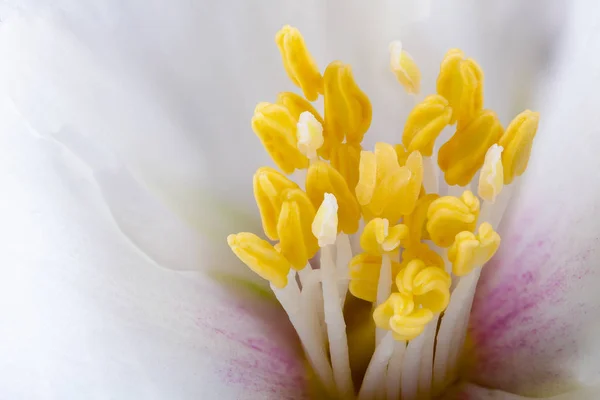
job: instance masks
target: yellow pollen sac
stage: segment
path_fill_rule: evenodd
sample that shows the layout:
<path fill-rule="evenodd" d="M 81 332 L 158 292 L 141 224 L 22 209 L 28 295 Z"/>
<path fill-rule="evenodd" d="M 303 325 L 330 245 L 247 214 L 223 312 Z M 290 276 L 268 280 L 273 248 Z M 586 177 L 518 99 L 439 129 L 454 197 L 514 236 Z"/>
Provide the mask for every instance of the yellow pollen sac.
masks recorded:
<path fill-rule="evenodd" d="M 323 92 L 323 78 L 320 73 L 317 64 L 307 49 L 303 37 L 296 28 L 286 25 L 276 34 L 275 40 L 281 54 L 284 67 L 291 81 L 303 91 L 305 97 L 310 101 L 314 101 L 318 98 L 318 94 Z"/>
<path fill-rule="evenodd" d="M 366 253 L 362 253 L 352 258 L 348 266 L 350 279 L 349 289 L 353 296 L 369 302 L 375 302 L 377 298 L 378 283 L 382 262 L 382 257 Z M 392 261 L 392 276 L 396 276 L 400 269 L 400 264 Z"/>
<path fill-rule="evenodd" d="M 426 229 L 427 215 L 430 204 L 439 198 L 438 194 L 433 193 L 420 197 L 417 201 L 416 205 L 412 213 L 404 216 L 403 221 L 409 230 L 408 237 L 408 246 L 419 244 L 423 240 L 429 239 L 429 235 Z"/>
<path fill-rule="evenodd" d="M 323 247 L 335 244 L 338 232 L 338 217 L 337 213 L 338 209 L 338 205 L 335 196 L 329 193 L 325 193 L 323 201 L 316 213 L 312 225 L 312 233 L 318 240 L 318 246 Z"/>
<path fill-rule="evenodd" d="M 483 199 L 489 202 L 494 203 L 496 197 L 498 196 L 502 189 L 504 184 L 504 177 L 502 161 L 502 147 L 495 144 L 491 146 L 486 154 L 483 166 L 480 173 L 478 189 L 478 195 Z"/>
<path fill-rule="evenodd" d="M 476 173 L 483 165 L 486 153 L 491 146 L 499 140 L 503 132 L 503 128 L 494 112 L 487 110 L 481 110 L 478 115 L 467 124 L 463 126 L 459 126 L 455 134 L 440 149 L 438 155 L 438 164 L 440 168 L 445 174 L 445 180 L 450 185 L 457 185 L 464 186 L 468 184 Z"/>
<path fill-rule="evenodd" d="M 445 127 L 451 122 L 452 111 L 447 100 L 443 97 L 439 95 L 432 95 L 427 97 L 411 111 L 405 124 L 402 141 L 408 152 L 418 151 L 424 156 L 432 156 L 435 141 Z"/>
<path fill-rule="evenodd" d="M 297 149 L 296 122 L 288 110 L 279 104 L 259 103 L 256 108 L 252 122 L 252 128 L 273 160 L 281 170 L 288 174 L 292 173 L 296 169 L 302 169 L 307 167 L 308 163 L 308 159 Z"/>
<path fill-rule="evenodd" d="M 324 198 L 325 193 L 330 193 L 334 195 L 339 206 L 338 215 L 339 220 L 338 229 L 347 234 L 355 233 L 358 229 L 360 216 L 360 207 L 341 174 L 329 164 L 323 161 L 316 161 L 311 164 L 308 170 L 306 178 L 306 191 L 314 207 L 318 208 L 321 204 Z"/>
<path fill-rule="evenodd" d="M 427 308 L 415 309 L 415 304 L 411 295 L 406 293 L 392 293 L 388 299 L 374 310 L 373 314 L 373 318 L 377 327 L 388 330 L 392 330 L 395 339 L 405 341 L 412 340 L 421 334 L 426 326 L 433 318 L 433 313 Z"/>
<path fill-rule="evenodd" d="M 390 227 L 388 219 L 375 218 L 367 223 L 360 238 L 360 243 L 363 250 L 368 253 L 374 255 L 379 255 L 396 251 L 399 247 L 402 240 L 408 236 L 408 229 L 406 225 L 400 224 Z"/>
<path fill-rule="evenodd" d="M 453 274 L 457 276 L 464 276 L 468 274 L 475 268 L 483 265 L 491 259 L 499 247 L 501 239 L 489 223 L 482 223 L 479 228 L 477 236 L 468 231 L 457 234 L 454 243 L 448 251 L 448 258 L 452 265 Z"/>
<path fill-rule="evenodd" d="M 291 263 L 269 243 L 252 233 L 244 232 L 236 234 L 232 234 L 227 237 L 228 244 L 235 255 L 253 271 L 263 278 L 269 281 L 277 288 L 284 288 L 287 284 L 287 275 L 291 267 Z"/>
<path fill-rule="evenodd" d="M 363 214 L 367 220 L 377 217 L 384 218 L 395 224 L 403 214 L 410 214 L 413 210 L 420 193 L 423 177 L 423 161 L 419 152 L 414 152 L 409 155 L 404 166 L 399 165 L 396 151 L 393 146 L 385 143 L 376 143 L 375 152 L 362 151 L 359 167 L 359 180 L 355 190 L 359 204 L 362 206 Z"/>
<path fill-rule="evenodd" d="M 336 146 L 331 150 L 330 157 L 330 163 L 344 178 L 351 191 L 356 187 L 359 177 L 359 170 L 360 156 L 362 148 L 359 144 L 343 143 Z"/>
<path fill-rule="evenodd" d="M 303 112 L 310 112 L 322 126 L 325 122 L 316 109 L 304 98 L 292 92 L 280 92 L 277 97 L 276 103 L 281 105 L 288 109 L 295 121 L 299 120 L 300 116 Z"/>
<path fill-rule="evenodd" d="M 445 310 L 450 300 L 450 293 L 451 277 L 445 270 L 435 266 L 427 266 L 422 260 L 416 259 L 409 262 L 405 268 L 401 269 L 396 278 L 396 285 L 401 293 L 410 293 L 414 295 L 414 303 L 430 310 L 435 314 L 439 313 Z"/>
<path fill-rule="evenodd" d="M 515 176 L 520 176 L 525 172 L 529 159 L 534 138 L 537 132 L 539 121 L 540 113 L 527 110 L 520 114 L 512 121 L 499 141 L 499 145 L 505 149 L 502 155 L 502 163 L 504 167 L 504 184 L 510 184 L 513 180 Z"/>
<path fill-rule="evenodd" d="M 317 150 L 322 146 L 324 141 L 323 136 L 323 128 L 314 115 L 309 112 L 303 112 L 300 116 L 297 126 L 297 135 L 298 141 L 297 146 L 301 153 L 306 156 L 309 160 L 313 160 L 317 159 Z"/>
<path fill-rule="evenodd" d="M 466 231 L 472 231 L 475 229 L 480 207 L 479 200 L 469 191 L 465 191 L 460 198 L 449 196 L 442 197 L 432 202 L 428 210 L 427 217 L 427 229 L 433 242 L 440 247 L 449 247 L 454 241 L 455 237 L 459 232 Z"/>
<path fill-rule="evenodd" d="M 483 72 L 477 63 L 471 59 L 464 59 L 464 53 L 458 49 L 452 49 L 446 54 L 444 59 L 441 64 L 440 71 L 437 81 L 437 93 L 447 99 L 453 111 L 453 113 L 450 123 L 458 122 L 459 127 L 469 122 L 483 108 Z"/>
<path fill-rule="evenodd" d="M 392 41 L 389 46 L 390 52 L 390 64 L 392 72 L 394 73 L 399 83 L 403 86 L 407 93 L 414 94 L 418 94 L 420 89 L 421 73 L 415 62 L 408 52 L 404 51 L 401 41 Z"/>
<path fill-rule="evenodd" d="M 277 222 L 280 216 L 283 199 L 282 194 L 289 189 L 300 189 L 298 185 L 276 170 L 269 167 L 261 167 L 255 173 L 253 179 L 253 188 L 255 199 L 259 209 L 261 217 L 263 229 L 267 237 L 272 240 L 278 240 L 279 238 L 277 231 Z"/>
<path fill-rule="evenodd" d="M 305 192 L 299 189 L 288 189 L 282 194 L 283 200 L 280 213 L 277 224 L 277 230 L 280 241 L 279 246 L 281 254 L 289 260 L 295 270 L 302 270 L 306 265 L 309 259 L 315 255 L 319 248 L 317 240 L 312 233 L 311 225 L 315 217 L 315 209 Z"/>
<path fill-rule="evenodd" d="M 372 108 L 370 100 L 355 82 L 350 66 L 336 60 L 328 66 L 324 74 L 324 103 L 326 138 L 326 145 L 330 147 L 342 142 L 345 136 L 347 143 L 360 144 L 371 123 L 372 115 Z"/>

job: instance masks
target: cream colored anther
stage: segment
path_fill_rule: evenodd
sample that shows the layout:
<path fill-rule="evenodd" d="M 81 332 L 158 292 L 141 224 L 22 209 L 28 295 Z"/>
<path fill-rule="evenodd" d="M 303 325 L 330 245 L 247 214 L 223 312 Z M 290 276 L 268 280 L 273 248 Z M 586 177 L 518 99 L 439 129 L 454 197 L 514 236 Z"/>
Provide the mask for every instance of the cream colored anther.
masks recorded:
<path fill-rule="evenodd" d="M 297 125 L 297 145 L 300 152 L 306 156 L 309 160 L 313 160 L 317 159 L 317 150 L 324 144 L 323 131 L 323 127 L 311 112 L 306 111 L 301 113 Z"/>
<path fill-rule="evenodd" d="M 319 246 L 322 247 L 335 244 L 338 230 L 338 206 L 336 198 L 333 194 L 325 193 L 323 201 L 317 211 L 312 226 L 313 235 L 317 238 Z"/>

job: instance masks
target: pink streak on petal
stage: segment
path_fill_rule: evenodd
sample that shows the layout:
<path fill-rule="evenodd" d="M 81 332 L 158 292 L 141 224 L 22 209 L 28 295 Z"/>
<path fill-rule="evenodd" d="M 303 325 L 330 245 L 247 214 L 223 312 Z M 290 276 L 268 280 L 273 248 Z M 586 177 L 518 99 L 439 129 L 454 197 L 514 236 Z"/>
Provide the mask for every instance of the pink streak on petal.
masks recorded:
<path fill-rule="evenodd" d="M 212 330 L 215 343 L 224 343 L 233 350 L 227 352 L 231 357 L 218 363 L 218 374 L 228 384 L 241 387 L 247 398 L 289 399 L 294 400 L 308 398 L 307 374 L 298 340 L 285 312 L 274 301 L 262 299 L 243 300 L 232 298 L 229 303 L 208 316 L 204 315 L 198 319 L 198 323 Z M 245 329 L 250 325 L 253 329 Z M 229 328 L 224 330 L 223 325 Z"/>

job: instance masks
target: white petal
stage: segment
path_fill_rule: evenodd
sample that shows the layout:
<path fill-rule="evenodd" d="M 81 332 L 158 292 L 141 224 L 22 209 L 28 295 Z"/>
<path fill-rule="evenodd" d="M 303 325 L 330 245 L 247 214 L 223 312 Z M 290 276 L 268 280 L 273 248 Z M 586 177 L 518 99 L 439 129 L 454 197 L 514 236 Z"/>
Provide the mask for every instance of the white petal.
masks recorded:
<path fill-rule="evenodd" d="M 548 90 L 541 94 L 541 120 L 528 170 L 521 179 L 520 190 L 507 214 L 507 218 L 500 232 L 503 238 L 500 254 L 485 270 L 484 279 L 478 289 L 472 324 L 477 360 L 472 372 L 474 380 L 487 386 L 525 395 L 552 395 L 575 387 L 600 383 L 600 290 L 600 272 L 598 265 L 600 242 L 600 220 L 597 216 L 600 202 L 600 183 L 597 172 L 600 168 L 598 128 L 600 124 L 597 101 L 600 84 L 600 32 L 597 28 L 598 5 L 576 3 L 566 36 L 558 49 L 561 58 Z"/>
<path fill-rule="evenodd" d="M 239 286 L 234 291 L 195 272 L 182 273 L 163 268 L 169 262 L 183 267 L 193 259 L 193 253 L 178 246 L 184 243 L 191 246 L 190 237 L 158 207 L 167 244 L 150 249 L 156 237 L 124 236 L 144 224 L 136 210 L 115 225 L 113 215 L 128 211 L 113 207 L 117 202 L 106 196 L 108 185 L 119 185 L 124 197 L 134 196 L 145 209 L 151 203 L 143 199 L 141 189 L 129 186 L 130 178 L 117 169 L 109 179 L 105 171 L 95 175 L 88 165 L 111 164 L 100 154 L 87 154 L 88 166 L 70 152 L 79 146 L 71 134 L 62 132 L 60 136 L 71 148 L 66 148 L 51 139 L 43 138 L 27 124 L 5 98 L 0 103 L 0 184 L 3 190 L 0 200 L 0 253 L 2 260 L 0 284 L 0 391 L 6 398 L 23 399 L 139 398 L 158 399 L 240 398 L 259 399 L 306 398 L 303 363 L 287 319 L 275 302 L 247 287 Z"/>

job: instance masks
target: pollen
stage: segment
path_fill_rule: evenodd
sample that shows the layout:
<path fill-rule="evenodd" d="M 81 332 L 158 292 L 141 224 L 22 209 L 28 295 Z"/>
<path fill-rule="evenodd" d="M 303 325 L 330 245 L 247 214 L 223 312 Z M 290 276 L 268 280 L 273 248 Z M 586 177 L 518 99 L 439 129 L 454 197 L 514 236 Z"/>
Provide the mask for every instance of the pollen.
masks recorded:
<path fill-rule="evenodd" d="M 435 93 L 414 96 L 415 108 L 406 111 L 406 124 L 385 127 L 398 135 L 391 143 L 379 141 L 370 130 L 374 114 L 370 99 L 361 88 L 367 77 L 342 61 L 333 61 L 321 72 L 298 29 L 285 25 L 275 37 L 287 75 L 299 91 L 279 92 L 274 103 L 258 103 L 250 124 L 276 168 L 264 166 L 257 169 L 253 178 L 253 191 L 266 240 L 248 231 L 227 236 L 227 243 L 235 255 L 254 272 L 267 281 L 298 334 L 308 362 L 329 398 L 366 400 L 376 398 L 412 400 L 431 398 L 457 377 L 470 308 L 481 271 L 499 249 L 502 241 L 497 230 L 518 177 L 526 171 L 541 116 L 532 110 L 522 111 L 505 128 L 494 111 L 484 107 L 484 75 L 478 63 L 456 48 L 442 55 Z M 399 83 L 395 89 L 403 96 L 418 94 L 421 87 L 421 71 L 400 40 L 389 46 L 391 71 Z"/>

